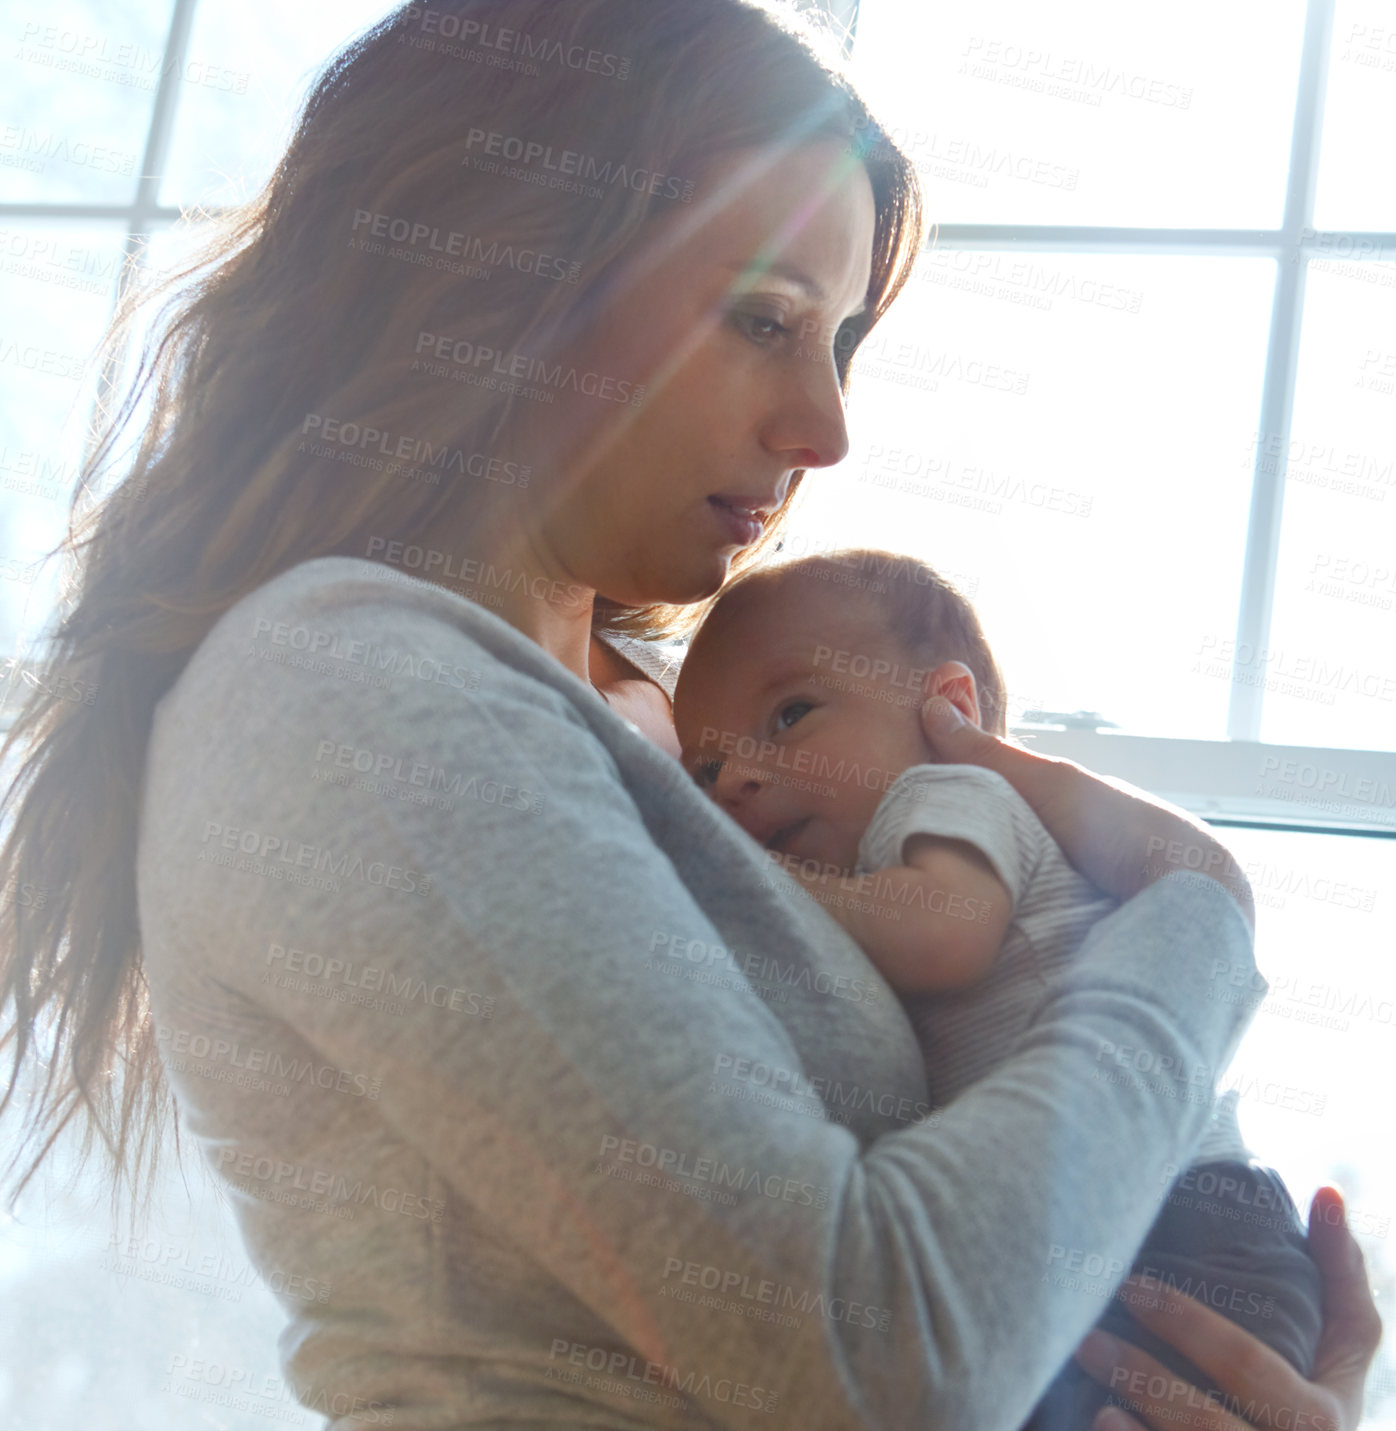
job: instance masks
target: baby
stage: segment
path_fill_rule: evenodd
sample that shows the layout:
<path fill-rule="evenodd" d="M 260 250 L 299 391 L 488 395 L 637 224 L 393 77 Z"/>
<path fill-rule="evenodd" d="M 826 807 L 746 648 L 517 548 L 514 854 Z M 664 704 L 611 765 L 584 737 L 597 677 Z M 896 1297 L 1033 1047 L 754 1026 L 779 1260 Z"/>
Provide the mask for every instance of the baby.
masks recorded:
<path fill-rule="evenodd" d="M 937 764 L 919 722 L 922 703 L 938 694 L 967 720 L 996 735 L 1004 734 L 1004 683 L 971 605 L 929 567 L 912 558 L 860 549 L 755 570 L 725 589 L 690 644 L 675 690 L 675 719 L 686 764 L 702 787 L 803 884 L 850 933 L 905 1003 L 922 1048 L 933 1106 L 945 1105 L 1011 1053 L 1051 983 L 1095 923 L 1119 906 L 1071 866 L 1033 811 L 1000 775 L 977 766 Z M 1265 1341 L 1309 1377 L 1321 1326 L 1318 1278 L 1293 1201 L 1277 1175 L 1253 1162 L 1235 1123 L 1235 1094 L 1219 1099 L 1193 1165 L 1175 1184 L 1133 1267 L 1146 1280 L 1200 1297 Z M 1028 1423 L 1036 1431 L 1083 1431 L 1110 1396 L 1072 1362 L 1060 1374 Z M 1112 1300 L 1100 1326 L 1136 1343 L 1205 1392 L 1217 1390 L 1203 1372 L 1145 1331 Z M 1071 1275 L 1066 1261 L 1047 1275 Z"/>

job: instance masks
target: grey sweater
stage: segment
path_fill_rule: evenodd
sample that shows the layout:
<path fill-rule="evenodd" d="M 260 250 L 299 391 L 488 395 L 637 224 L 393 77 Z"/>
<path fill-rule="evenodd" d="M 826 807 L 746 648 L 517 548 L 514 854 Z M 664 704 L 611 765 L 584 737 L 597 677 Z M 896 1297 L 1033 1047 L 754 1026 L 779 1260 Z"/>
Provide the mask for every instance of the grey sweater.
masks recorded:
<path fill-rule="evenodd" d="M 1207 1103 L 1178 1093 L 1224 1069 L 1252 1012 L 1207 993 L 1241 986 L 1254 967 L 1249 933 L 1231 898 L 1212 882 L 1172 874 L 1097 924 L 1014 1055 L 946 1108 L 930 1111 L 921 1056 L 900 1003 L 851 939 L 664 755 L 542 649 L 497 617 L 452 594 L 355 558 L 305 562 L 250 593 L 217 623 L 156 711 L 143 790 L 137 873 L 144 954 L 163 1055 L 184 1114 L 235 1209 L 248 1250 L 290 1317 L 279 1344 L 287 1381 L 336 1428 L 556 1428 L 1018 1428 L 1101 1306 L 1044 1275 L 1064 1249 L 1126 1265 L 1207 1122 Z"/>

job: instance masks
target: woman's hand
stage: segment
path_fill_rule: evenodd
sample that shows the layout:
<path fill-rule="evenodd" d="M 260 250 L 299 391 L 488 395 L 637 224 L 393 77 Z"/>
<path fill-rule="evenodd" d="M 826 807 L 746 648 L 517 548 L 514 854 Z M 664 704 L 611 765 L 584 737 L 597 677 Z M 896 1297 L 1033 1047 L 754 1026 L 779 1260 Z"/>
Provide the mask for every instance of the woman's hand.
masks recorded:
<path fill-rule="evenodd" d="M 1073 865 L 1104 891 L 1124 901 L 1169 872 L 1186 871 L 1216 879 L 1232 895 L 1250 926 L 1254 930 L 1254 908 L 1249 883 L 1231 855 L 1199 821 L 1132 786 L 1094 774 L 1068 760 L 1044 756 L 987 733 L 963 719 L 950 702 L 936 696 L 922 707 L 922 727 L 937 757 L 947 763 L 980 765 L 1002 775 L 1034 810 Z"/>
<path fill-rule="evenodd" d="M 1341 1196 L 1334 1188 L 1321 1188 L 1312 1200 L 1308 1244 L 1320 1271 L 1324 1322 L 1312 1381 L 1305 1379 L 1274 1351 L 1205 1304 L 1185 1296 L 1145 1288 L 1133 1279 L 1124 1283 L 1124 1304 L 1137 1320 L 1203 1370 L 1237 1407 L 1237 1413 L 1225 1410 L 1216 1394 L 1204 1395 L 1142 1351 L 1121 1340 L 1094 1331 L 1079 1347 L 1075 1358 L 1090 1376 L 1113 1390 L 1131 1409 L 1107 1408 L 1096 1415 L 1095 1431 L 1180 1431 L 1242 1431 L 1249 1427 L 1272 1427 L 1282 1431 L 1354 1431 L 1361 1419 L 1364 1380 L 1380 1342 L 1383 1327 L 1368 1285 L 1364 1257 L 1346 1224 Z"/>

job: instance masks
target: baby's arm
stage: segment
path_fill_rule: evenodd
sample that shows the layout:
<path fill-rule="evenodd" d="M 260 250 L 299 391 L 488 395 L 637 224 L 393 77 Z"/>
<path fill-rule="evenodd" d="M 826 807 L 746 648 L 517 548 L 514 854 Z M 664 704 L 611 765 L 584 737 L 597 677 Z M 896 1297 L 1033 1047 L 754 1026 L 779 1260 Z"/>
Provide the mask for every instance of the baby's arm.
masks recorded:
<path fill-rule="evenodd" d="M 914 994 L 956 989 L 975 982 L 987 972 L 1004 939 L 1013 909 L 1011 894 L 982 852 L 967 841 L 917 833 L 906 840 L 902 851 L 906 863 L 843 882 L 854 890 L 825 905 L 861 947 L 889 984 L 899 993 Z"/>
<path fill-rule="evenodd" d="M 973 766 L 923 765 L 906 769 L 889 788 L 859 843 L 859 869 L 874 872 L 835 880 L 794 871 L 808 890 L 861 946 L 891 986 L 905 995 L 965 988 L 985 975 L 998 953 L 1014 913 L 1050 839 L 1029 807 L 1001 775 Z"/>

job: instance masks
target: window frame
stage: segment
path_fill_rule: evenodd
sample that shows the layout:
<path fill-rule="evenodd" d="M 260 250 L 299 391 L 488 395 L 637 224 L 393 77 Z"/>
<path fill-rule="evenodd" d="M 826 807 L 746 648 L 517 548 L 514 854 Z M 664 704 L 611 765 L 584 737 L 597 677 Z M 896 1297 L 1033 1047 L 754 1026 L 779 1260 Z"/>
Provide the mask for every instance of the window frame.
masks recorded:
<path fill-rule="evenodd" d="M 940 224 L 927 242 L 937 248 L 1108 254 L 1269 257 L 1277 268 L 1265 362 L 1234 651 L 1266 651 L 1273 613 L 1287 464 L 1289 446 L 1308 262 L 1335 253 L 1357 261 L 1396 260 L 1396 232 L 1315 229 L 1312 221 L 1336 0 L 1307 0 L 1283 219 L 1275 229 L 1183 229 L 985 224 Z M 1013 733 L 1047 754 L 1063 756 L 1152 790 L 1210 820 L 1396 837 L 1396 815 L 1389 792 L 1396 791 L 1396 753 L 1265 744 L 1259 741 L 1265 689 L 1233 661 L 1226 741 L 1212 742 L 1122 736 L 1096 731 L 1017 729 Z M 139 264 L 146 242 L 181 218 L 180 208 L 158 202 L 176 120 L 179 90 L 198 0 L 174 0 L 138 180 L 130 203 L 0 202 L 0 220 L 117 221 L 125 224 L 124 255 Z M 1354 801 L 1349 815 L 1330 819 L 1302 790 L 1294 800 L 1258 794 L 1257 762 L 1271 770 L 1319 768 L 1356 788 L 1360 778 L 1387 797 Z M 795 0 L 829 17 L 843 36 L 845 53 L 855 52 L 862 0 Z M 108 365 L 99 376 L 95 402 L 107 403 L 118 375 Z M 132 280 L 132 266 L 122 263 L 122 288 Z M 1193 772 L 1187 779 L 1178 774 L 1183 760 Z"/>
<path fill-rule="evenodd" d="M 1315 229 L 1313 215 L 1336 0 L 1307 0 L 1283 214 L 1279 228 L 1255 229 L 969 224 L 938 224 L 929 243 L 942 249 L 1145 255 L 1267 257 L 1277 266 L 1263 378 L 1234 651 L 1265 652 L 1271 631 L 1308 262 L 1337 253 L 1357 261 L 1396 261 L 1396 232 Z M 1233 661 L 1226 740 L 1211 742 L 1017 726 L 1012 733 L 1046 754 L 1072 759 L 1102 773 L 1129 780 L 1214 822 L 1396 837 L 1396 754 L 1379 751 L 1282 745 L 1260 742 L 1264 690 L 1241 662 Z M 1351 801 L 1351 814 L 1329 819 L 1301 787 L 1297 799 L 1259 795 L 1258 768 L 1283 771 L 1291 765 L 1301 772 L 1313 768 L 1354 790 L 1362 779 L 1386 798 Z M 847 51 L 856 54 L 858 20 L 864 0 L 817 0 L 818 6 L 848 30 Z"/>

